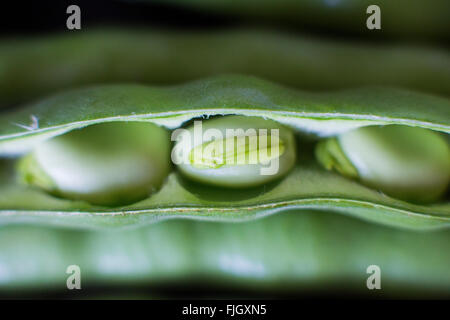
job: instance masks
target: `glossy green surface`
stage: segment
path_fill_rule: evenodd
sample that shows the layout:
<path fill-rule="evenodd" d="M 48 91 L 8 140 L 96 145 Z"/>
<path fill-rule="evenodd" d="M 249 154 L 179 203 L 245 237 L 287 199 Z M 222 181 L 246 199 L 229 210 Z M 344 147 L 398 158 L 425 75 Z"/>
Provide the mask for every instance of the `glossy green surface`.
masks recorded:
<path fill-rule="evenodd" d="M 73 131 L 46 141 L 36 146 L 32 151 L 20 161 L 19 172 L 22 181 L 31 186 L 40 187 L 54 195 L 73 200 L 83 200 L 96 205 L 115 206 L 130 204 L 148 197 L 160 188 L 170 171 L 170 138 L 167 130 L 150 123 L 134 122 L 115 122 L 95 125 Z"/>
<path fill-rule="evenodd" d="M 414 127 L 393 125 L 389 126 L 370 126 L 361 128 L 344 133 L 329 141 L 320 142 L 317 151 L 318 160 L 328 169 L 334 169 L 346 176 L 358 179 L 363 183 L 397 198 L 413 202 L 435 202 L 446 192 L 450 181 L 450 149 L 446 137 L 430 130 Z"/>
<path fill-rule="evenodd" d="M 234 114 L 265 117 L 292 127 L 296 131 L 324 136 L 337 134 L 361 126 L 385 124 L 400 124 L 450 132 L 450 103 L 448 99 L 406 91 L 382 88 L 367 88 L 318 94 L 291 90 L 256 78 L 239 76 L 223 76 L 165 88 L 125 85 L 96 87 L 66 92 L 0 118 L 0 154 L 9 156 L 26 151 L 38 142 L 74 129 L 97 123 L 115 121 L 149 121 L 172 128 L 178 128 L 183 122 L 199 116 Z M 187 182 L 175 172 L 171 173 L 160 191 L 149 198 L 126 207 L 110 208 L 93 206 L 81 201 L 71 201 L 54 198 L 38 190 L 22 187 L 15 183 L 9 167 L 4 167 L 5 174 L 0 186 L 0 222 L 28 222 L 90 228 L 144 224 L 168 218 L 184 217 L 222 221 L 241 221 L 295 208 L 302 209 L 323 209 L 360 217 L 366 220 L 400 227 L 421 229 L 442 228 L 450 225 L 450 203 L 445 199 L 436 204 L 416 205 L 385 196 L 377 191 L 320 168 L 313 158 L 313 150 L 303 152 L 301 145 L 299 152 L 301 158 L 294 169 L 282 181 L 241 192 L 226 192 L 222 189 Z M 30 115 L 39 120 L 39 128 L 22 128 L 30 119 Z"/>
<path fill-rule="evenodd" d="M 286 175 L 295 166 L 296 156 L 296 143 L 293 131 L 280 125 L 276 122 L 255 117 L 235 116 L 219 117 L 210 120 L 198 121 L 181 132 L 172 152 L 172 157 L 181 173 L 190 179 L 205 184 L 230 188 L 246 188 L 260 186 L 278 179 Z"/>
<path fill-rule="evenodd" d="M 36 38 L 1 40 L 0 45 L 0 107 L 35 98 L 60 90 L 82 85 L 133 81 L 154 84 L 175 84 L 203 77 L 233 72 L 262 77 L 270 80 L 304 89 L 322 90 L 370 85 L 390 85 L 449 95 L 450 91 L 450 54 L 444 49 L 417 45 L 347 42 L 259 30 L 239 30 L 208 32 L 165 32 L 134 30 L 117 30 L 113 29 L 97 30 L 87 29 L 82 32 Z"/>
<path fill-rule="evenodd" d="M 149 290 L 159 285 L 173 285 L 180 288 L 191 283 L 203 283 L 216 290 L 222 287 L 262 292 L 315 290 L 322 293 L 350 291 L 375 297 L 389 297 L 424 296 L 432 291 L 442 297 L 450 294 L 450 276 L 448 272 L 450 264 L 450 233 L 446 231 L 423 233 L 386 228 L 330 213 L 312 212 L 301 214 L 290 212 L 246 223 L 221 223 L 186 221 L 170 221 L 142 228 L 117 232 L 94 232 L 18 226 L 3 228 L 0 233 L 0 294 L 6 292 L 24 293 L 26 289 L 55 290 L 66 292 L 66 270 L 69 265 L 78 265 L 81 270 L 81 290 L 87 292 L 98 284 L 106 288 L 128 284 L 128 291 L 131 285 L 146 286 Z M 368 290 L 365 284 L 369 275 L 366 270 L 372 264 L 381 268 L 381 290 Z"/>
<path fill-rule="evenodd" d="M 97 86 L 63 92 L 11 112 L 3 113 L 0 119 L 0 154 L 15 154 L 28 150 L 36 141 L 64 133 L 73 129 L 97 123 L 115 121 L 149 121 L 172 128 L 178 128 L 182 123 L 195 117 L 232 114 L 264 117 L 293 127 L 300 130 L 318 134 L 322 136 L 333 135 L 360 126 L 380 124 L 401 124 L 421 127 L 450 133 L 450 101 L 446 98 L 404 90 L 379 87 L 368 87 L 321 93 L 317 93 L 295 90 L 253 77 L 234 75 L 225 75 L 191 82 L 178 86 L 156 87 L 136 85 L 123 85 Z"/>

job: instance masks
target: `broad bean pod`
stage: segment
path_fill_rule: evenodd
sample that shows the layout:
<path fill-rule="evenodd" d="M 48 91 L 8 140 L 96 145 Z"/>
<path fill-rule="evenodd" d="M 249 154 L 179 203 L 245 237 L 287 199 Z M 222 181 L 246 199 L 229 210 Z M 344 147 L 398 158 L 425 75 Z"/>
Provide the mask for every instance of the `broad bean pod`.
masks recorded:
<path fill-rule="evenodd" d="M 113 226 L 140 225 L 169 218 L 182 217 L 220 221 L 242 221 L 292 209 L 321 209 L 355 216 L 374 222 L 407 228 L 425 229 L 449 227 L 450 221 L 450 207 L 445 198 L 430 204 L 416 204 L 385 195 L 378 190 L 325 170 L 319 166 L 302 135 L 310 136 L 316 139 L 338 135 L 362 127 L 378 125 L 398 125 L 422 128 L 448 134 L 450 130 L 450 101 L 445 98 L 403 90 L 373 87 L 324 93 L 315 93 L 293 90 L 253 77 L 231 75 L 205 79 L 177 86 L 165 87 L 149 87 L 137 85 L 101 86 L 70 91 L 50 97 L 38 103 L 7 114 L 0 119 L 0 154 L 9 157 L 19 156 L 29 151 L 37 144 L 75 129 L 105 122 L 126 121 L 146 121 L 175 130 L 193 118 L 229 115 L 261 117 L 289 127 L 299 134 L 299 158 L 293 169 L 280 181 L 273 184 L 232 192 L 186 181 L 175 171 L 170 173 L 160 191 L 139 202 L 109 209 L 82 201 L 55 198 L 42 191 L 17 184 L 7 163 L 3 167 L 4 174 L 0 186 L 0 217 L 2 222 L 26 222 L 62 225 L 85 228 Z"/>

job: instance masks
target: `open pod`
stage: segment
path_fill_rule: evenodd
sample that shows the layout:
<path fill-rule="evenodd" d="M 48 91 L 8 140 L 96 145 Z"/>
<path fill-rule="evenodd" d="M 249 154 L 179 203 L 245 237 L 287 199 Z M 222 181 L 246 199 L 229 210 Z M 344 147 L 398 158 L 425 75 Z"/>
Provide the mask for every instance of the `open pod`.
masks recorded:
<path fill-rule="evenodd" d="M 19 184 L 10 159 L 1 163 L 0 186 L 0 222 L 29 222 L 87 228 L 114 226 L 139 225 L 170 218 L 188 218 L 221 221 L 243 221 L 287 210 L 319 209 L 356 216 L 366 220 L 400 227 L 422 229 L 449 227 L 450 223 L 450 202 L 444 197 L 433 204 L 415 204 L 390 197 L 373 188 L 324 169 L 318 163 L 311 148 L 312 141 L 334 136 L 360 127 L 378 125 L 398 125 L 418 127 L 448 134 L 450 130 L 450 101 L 445 98 L 397 89 L 371 87 L 322 93 L 311 93 L 293 90 L 257 78 L 232 75 L 204 79 L 178 86 L 162 87 L 150 87 L 138 85 L 122 85 L 100 86 L 68 91 L 16 111 L 3 114 L 0 120 L 0 155 L 11 158 L 23 155 L 41 142 L 79 128 L 101 123 L 119 121 L 146 121 L 174 130 L 194 118 L 230 115 L 240 115 L 269 119 L 292 129 L 299 135 L 297 163 L 284 178 L 269 185 L 229 192 L 198 183 L 186 182 L 175 169 L 170 173 L 159 191 L 147 198 L 135 203 L 118 207 L 108 207 L 93 205 L 87 202 L 57 198 L 41 190 Z"/>

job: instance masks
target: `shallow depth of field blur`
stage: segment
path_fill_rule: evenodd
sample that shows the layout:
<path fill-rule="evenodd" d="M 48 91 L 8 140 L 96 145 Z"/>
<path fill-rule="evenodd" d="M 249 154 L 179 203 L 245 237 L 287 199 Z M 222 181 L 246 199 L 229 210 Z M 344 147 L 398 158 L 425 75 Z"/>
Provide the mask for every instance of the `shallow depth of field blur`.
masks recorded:
<path fill-rule="evenodd" d="M 450 1 L 398 0 L 266 0 L 256 1 L 160 0 L 86 1 L 42 1 L 25 4 L 13 4 L 3 12 L 0 33 L 0 116 L 63 90 L 97 84 L 128 82 L 155 85 L 173 85 L 220 74 L 237 73 L 260 77 L 289 87 L 316 92 L 360 87 L 368 85 L 390 86 L 450 97 Z M 376 229 L 384 227 L 340 215 L 328 216 L 327 212 L 316 212 L 329 224 L 325 231 L 333 232 L 332 238 L 317 236 L 298 243 L 306 254 L 297 264 L 288 259 L 270 263 L 292 263 L 292 269 L 305 280 L 303 287 L 289 286 L 289 278 L 267 272 L 257 258 L 272 251 L 295 250 L 287 240 L 282 243 L 288 247 L 261 247 L 251 242 L 260 240 L 267 246 L 272 242 L 262 240 L 273 235 L 257 221 L 234 226 L 236 234 L 216 228 L 224 243 L 214 248 L 214 241 L 195 246 L 196 237 L 216 237 L 206 226 L 214 222 L 188 221 L 187 228 L 204 234 L 191 234 L 180 221 L 169 221 L 137 229 L 127 229 L 118 236 L 114 232 L 77 230 L 29 225 L 0 225 L 0 298 L 20 297 L 43 298 L 174 298 L 191 297 L 207 298 L 338 297 L 380 297 L 368 291 L 354 291 L 354 282 L 364 278 L 365 274 L 355 280 L 347 266 L 365 261 L 346 250 L 318 259 L 313 249 L 333 246 L 333 238 L 342 242 L 335 248 L 345 248 L 363 243 L 372 250 L 384 250 L 382 245 L 372 245 L 357 228 Z M 84 261 L 82 267 L 89 270 L 92 284 L 79 291 L 66 290 L 66 265 Z M 407 293 L 411 277 L 391 265 L 391 274 L 399 274 L 398 282 L 400 294 L 439 297 L 450 295 L 448 290 L 424 284 L 422 293 Z M 382 30 L 367 30 L 367 5 L 378 3 L 382 9 Z M 81 30 L 66 30 L 66 7 L 75 3 L 81 7 Z M 239 234 L 240 228 L 257 232 L 260 238 L 251 239 Z M 392 241 L 413 236 L 411 231 L 398 231 Z M 199 270 L 187 255 L 206 261 Z M 308 218 L 296 229 L 308 235 Z M 274 281 L 259 285 L 258 278 L 272 277 Z M 274 217 L 266 217 L 278 225 L 278 233 L 283 224 Z M 437 261 L 441 268 L 450 267 L 450 261 Z M 329 278 L 318 278 L 319 267 Z M 249 244 L 246 248 L 232 247 L 244 242 Z M 428 238 L 420 233 L 418 241 Z M 319 259 L 323 265 L 314 265 Z"/>

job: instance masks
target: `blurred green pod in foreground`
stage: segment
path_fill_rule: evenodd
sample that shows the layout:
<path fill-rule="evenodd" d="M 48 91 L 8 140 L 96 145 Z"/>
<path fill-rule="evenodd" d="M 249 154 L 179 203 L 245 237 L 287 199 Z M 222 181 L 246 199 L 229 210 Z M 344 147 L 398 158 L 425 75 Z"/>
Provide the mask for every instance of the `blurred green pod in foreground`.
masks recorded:
<path fill-rule="evenodd" d="M 38 186 L 55 195 L 76 200 L 85 200 L 93 204 L 111 206 L 117 206 L 136 202 L 147 197 L 161 186 L 170 169 L 170 160 L 169 156 L 170 142 L 167 130 L 150 123 L 136 122 L 114 122 L 95 125 L 73 131 L 38 144 L 33 151 L 21 160 L 19 164 L 19 171 L 22 181 L 32 186 Z"/>
<path fill-rule="evenodd" d="M 192 179 L 203 183 L 233 188 L 239 188 L 257 186 L 279 178 L 285 175 L 293 168 L 296 158 L 296 146 L 293 131 L 271 120 L 265 120 L 261 118 L 238 116 L 228 116 L 202 121 L 196 121 L 195 124 L 184 130 L 177 137 L 178 142 L 175 144 L 172 155 L 180 172 Z"/>
<path fill-rule="evenodd" d="M 316 150 L 317 158 L 327 170 L 333 169 L 348 177 L 355 178 L 372 187 L 398 198 L 414 202 L 432 202 L 437 200 L 446 192 L 450 179 L 450 150 L 446 138 L 438 133 L 426 129 L 396 125 L 389 126 L 370 126 L 361 128 L 344 133 L 335 138 L 324 140 L 319 143 Z"/>
<path fill-rule="evenodd" d="M 222 223 L 185 220 L 171 220 L 141 228 L 112 232 L 98 231 L 92 232 L 30 226 L 10 226 L 2 228 L 0 237 L 0 295 L 33 296 L 42 292 L 69 295 L 75 292 L 66 289 L 67 267 L 74 264 L 80 267 L 82 290 L 77 293 L 92 297 L 92 289 L 104 288 L 108 292 L 116 288 L 133 293 L 133 286 L 148 291 L 175 287 L 178 291 L 200 286 L 209 290 L 209 295 L 216 297 L 222 291 L 243 292 L 253 296 L 308 292 L 328 295 L 339 292 L 339 296 L 349 294 L 367 297 L 448 297 L 450 293 L 450 233 L 446 230 L 431 232 L 416 232 L 405 230 L 397 230 L 330 213 L 316 212 L 291 212 L 244 223 Z M 381 271 L 381 290 L 369 290 L 366 283 L 374 271 L 368 272 L 373 264 Z"/>

